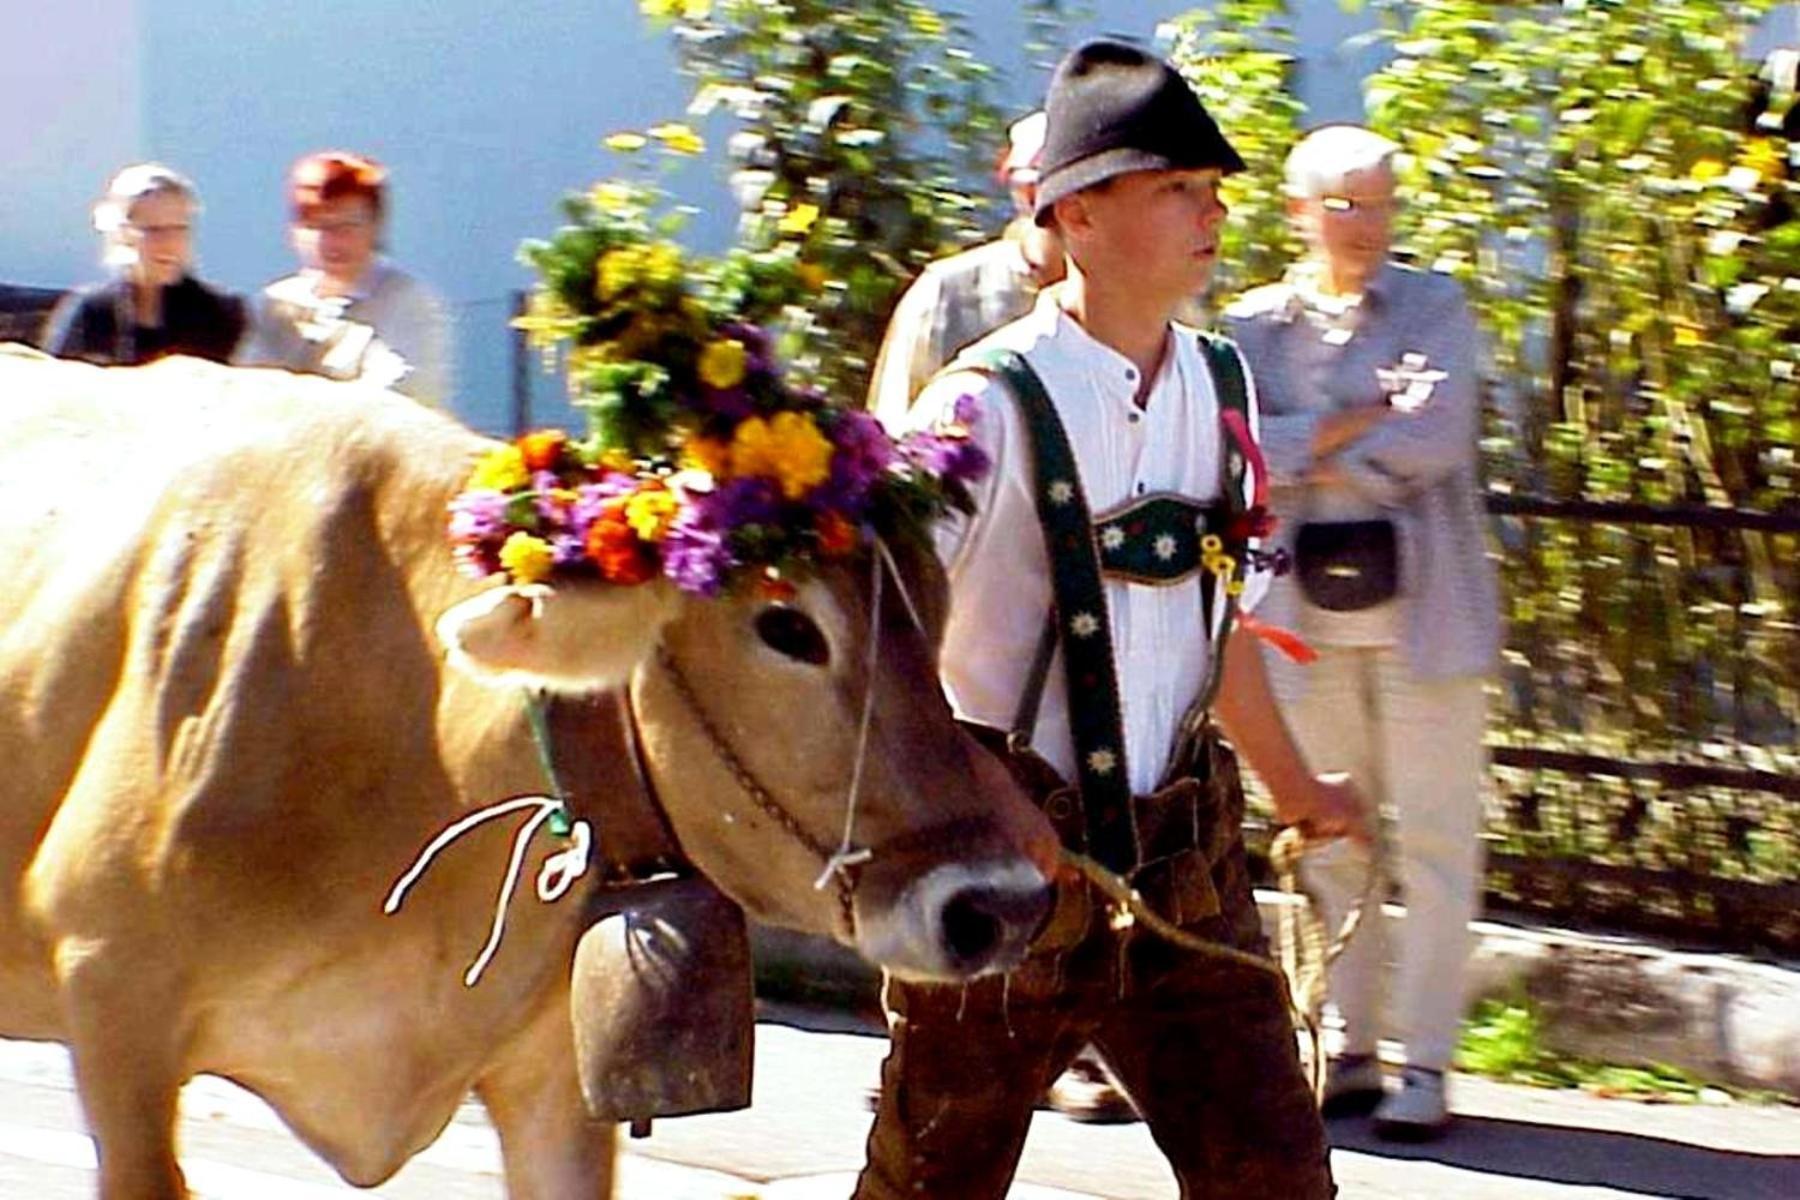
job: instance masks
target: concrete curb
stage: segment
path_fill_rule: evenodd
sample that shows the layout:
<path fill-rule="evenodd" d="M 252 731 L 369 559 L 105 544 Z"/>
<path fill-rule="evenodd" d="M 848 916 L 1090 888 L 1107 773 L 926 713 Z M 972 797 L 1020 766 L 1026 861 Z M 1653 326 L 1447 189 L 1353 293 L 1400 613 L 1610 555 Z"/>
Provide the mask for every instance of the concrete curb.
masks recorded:
<path fill-rule="evenodd" d="M 1707 1080 L 1800 1096 L 1800 964 L 1768 964 L 1730 955 L 1680 952 L 1647 941 L 1480 920 L 1471 927 L 1477 939 L 1468 978 L 1470 1008 L 1483 999 L 1528 997 L 1537 1008 L 1544 1047 L 1559 1054 L 1624 1065 L 1669 1064 Z M 873 1018 L 879 1015 L 879 973 L 844 946 L 788 931 L 756 926 L 752 935 L 759 993 L 781 999 L 845 1009 Z M 1272 932 L 1279 904 L 1296 902 L 1280 893 L 1256 893 L 1265 928 Z M 1404 909 L 1390 904 L 1384 912 L 1389 923 L 1403 919 Z"/>

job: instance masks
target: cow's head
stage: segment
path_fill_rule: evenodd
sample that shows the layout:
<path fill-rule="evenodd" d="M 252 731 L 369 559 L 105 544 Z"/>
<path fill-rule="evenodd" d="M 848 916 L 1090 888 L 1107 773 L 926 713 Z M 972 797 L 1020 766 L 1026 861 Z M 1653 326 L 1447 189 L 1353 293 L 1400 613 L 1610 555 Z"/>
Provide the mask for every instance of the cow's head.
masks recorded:
<path fill-rule="evenodd" d="M 493 589 L 451 611 L 438 627 L 456 662 L 483 675 L 575 691 L 628 686 L 646 760 L 665 812 L 689 859 L 758 919 L 838 937 L 897 974 L 958 979 L 1015 962 L 1048 911 L 1055 836 L 1003 767 L 956 726 L 937 681 L 935 645 L 946 593 L 942 574 L 929 555 L 868 553 L 826 567 L 778 601 L 743 587 L 713 600 L 688 596 L 661 582 L 625 588 L 596 585 Z M 853 853 L 827 878 L 827 859 L 847 843 Z"/>

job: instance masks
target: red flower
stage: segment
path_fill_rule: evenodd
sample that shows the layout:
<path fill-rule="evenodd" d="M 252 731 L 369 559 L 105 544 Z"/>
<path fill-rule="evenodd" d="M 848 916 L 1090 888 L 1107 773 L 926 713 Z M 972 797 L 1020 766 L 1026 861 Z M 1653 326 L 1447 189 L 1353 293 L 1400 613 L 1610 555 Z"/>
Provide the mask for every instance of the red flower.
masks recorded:
<path fill-rule="evenodd" d="M 827 557 L 834 558 L 847 556 L 854 551 L 858 540 L 856 527 L 835 511 L 818 515 L 815 526 L 821 553 Z"/>
<path fill-rule="evenodd" d="M 546 429 L 525 434 L 518 439 L 518 445 L 526 467 L 532 471 L 556 471 L 568 440 L 565 431 L 554 429 Z"/>

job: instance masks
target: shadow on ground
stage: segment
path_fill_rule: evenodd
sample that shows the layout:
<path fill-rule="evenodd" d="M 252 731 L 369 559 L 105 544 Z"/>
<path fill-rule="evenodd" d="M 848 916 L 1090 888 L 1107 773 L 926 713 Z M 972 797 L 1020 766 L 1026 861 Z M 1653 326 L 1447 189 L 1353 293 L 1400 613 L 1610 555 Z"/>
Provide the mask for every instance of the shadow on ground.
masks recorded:
<path fill-rule="evenodd" d="M 1459 1117 L 1449 1136 L 1436 1143 L 1411 1146 L 1378 1140 L 1366 1119 L 1348 1118 L 1328 1122 L 1329 1137 L 1336 1148 L 1379 1157 L 1434 1162 L 1464 1170 L 1562 1184 L 1602 1187 L 1649 1196 L 1709 1200 L 1793 1200 L 1800 1195 L 1800 1157 L 1719 1150 L 1662 1138 L 1484 1117 Z"/>

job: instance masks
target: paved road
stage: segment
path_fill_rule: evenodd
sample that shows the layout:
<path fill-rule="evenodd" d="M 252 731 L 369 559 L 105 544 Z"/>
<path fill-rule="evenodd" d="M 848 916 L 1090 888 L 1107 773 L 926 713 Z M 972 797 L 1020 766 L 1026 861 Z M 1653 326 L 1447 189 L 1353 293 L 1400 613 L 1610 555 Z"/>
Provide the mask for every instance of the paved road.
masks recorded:
<path fill-rule="evenodd" d="M 1800 1109 L 1745 1106 L 1654 1106 L 1457 1080 L 1464 1119 L 1454 1137 L 1432 1148 L 1395 1149 L 1373 1140 L 1359 1121 L 1334 1126 L 1334 1163 L 1345 1200 L 1587 1200 L 1620 1197 L 1698 1197 L 1707 1200 L 1800 1200 Z M 620 1174 L 622 1200 L 840 1200 L 847 1195 L 869 1122 L 862 1095 L 875 1078 L 883 1046 L 878 1038 L 766 1022 L 759 1027 L 756 1104 L 749 1112 L 658 1123 L 651 1139 L 625 1142 Z M 501 1200 L 497 1142 L 476 1108 L 469 1106 L 436 1144 L 384 1187 L 361 1193 L 344 1185 L 286 1133 L 266 1106 L 221 1080 L 201 1079 L 183 1094 L 183 1161 L 198 1192 L 209 1200 L 322 1200 L 360 1194 L 391 1200 Z M 93 1153 L 75 1105 L 66 1054 L 58 1047 L 0 1041 L 0 1197 L 39 1200 L 91 1200 Z M 1040 1113 L 1027 1148 L 1013 1200 L 1169 1200 L 1174 1184 L 1142 1126 L 1086 1127 Z"/>

